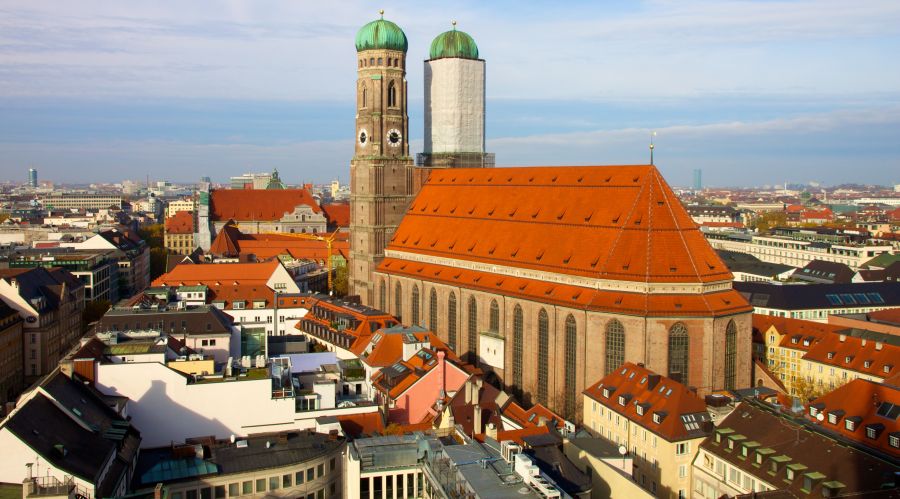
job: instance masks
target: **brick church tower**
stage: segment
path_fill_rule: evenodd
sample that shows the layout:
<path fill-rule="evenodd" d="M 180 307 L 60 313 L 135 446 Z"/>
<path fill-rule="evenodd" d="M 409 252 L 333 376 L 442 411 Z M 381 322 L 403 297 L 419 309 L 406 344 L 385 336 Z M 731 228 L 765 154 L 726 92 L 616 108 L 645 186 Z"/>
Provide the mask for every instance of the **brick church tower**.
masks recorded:
<path fill-rule="evenodd" d="M 359 295 L 363 303 L 369 305 L 374 303 L 373 273 L 384 256 L 384 249 L 401 221 L 415 193 L 415 164 L 409 153 L 407 104 L 406 59 L 408 44 L 405 33 L 394 23 L 382 18 L 364 25 L 358 32 L 355 39 L 358 56 L 357 104 L 354 157 L 351 161 L 351 244 L 349 293 Z"/>

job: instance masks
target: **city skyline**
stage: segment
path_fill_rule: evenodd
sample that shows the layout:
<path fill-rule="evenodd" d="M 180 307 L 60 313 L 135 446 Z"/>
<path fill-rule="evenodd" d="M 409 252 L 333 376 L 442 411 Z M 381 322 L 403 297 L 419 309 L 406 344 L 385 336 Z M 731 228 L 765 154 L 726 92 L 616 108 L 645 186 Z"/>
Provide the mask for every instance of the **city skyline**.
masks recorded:
<path fill-rule="evenodd" d="M 31 166 L 58 182 L 99 182 L 146 177 L 192 182 L 204 174 L 221 179 L 248 171 L 279 169 L 288 182 L 346 179 L 352 154 L 354 57 L 350 38 L 359 25 L 376 17 L 379 6 L 409 34 L 410 151 L 422 151 L 422 65 L 430 40 L 457 19 L 460 29 L 473 35 L 487 64 L 487 150 L 497 153 L 497 165 L 616 164 L 648 163 L 649 131 L 656 130 L 656 163 L 673 185 L 690 185 L 693 169 L 703 169 L 703 185 L 728 186 L 817 181 L 830 185 L 849 182 L 897 184 L 900 122 L 900 73 L 889 61 L 900 40 L 900 5 L 876 1 L 849 6 L 839 2 L 695 2 L 573 3 L 562 9 L 547 3 L 514 10 L 504 3 L 485 6 L 467 2 L 453 8 L 397 2 L 380 5 L 353 3 L 317 8 L 282 2 L 267 5 L 195 3 L 188 8 L 172 3 L 124 7 L 102 1 L 75 7 L 36 2 L 11 2 L 4 7 L 0 83 L 2 180 L 22 181 Z"/>

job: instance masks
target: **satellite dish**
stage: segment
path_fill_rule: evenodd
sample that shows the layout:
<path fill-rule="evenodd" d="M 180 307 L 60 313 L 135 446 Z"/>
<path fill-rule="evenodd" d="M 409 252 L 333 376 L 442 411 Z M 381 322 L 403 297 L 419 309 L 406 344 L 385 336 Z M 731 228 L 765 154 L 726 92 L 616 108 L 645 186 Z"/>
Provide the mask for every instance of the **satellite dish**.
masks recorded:
<path fill-rule="evenodd" d="M 824 419 L 824 414 L 820 412 L 816 415 L 816 417 L 817 421 L 822 422 Z"/>
<path fill-rule="evenodd" d="M 627 448 L 623 445 L 621 445 L 618 447 L 618 451 L 620 455 L 625 456 L 627 452 Z"/>

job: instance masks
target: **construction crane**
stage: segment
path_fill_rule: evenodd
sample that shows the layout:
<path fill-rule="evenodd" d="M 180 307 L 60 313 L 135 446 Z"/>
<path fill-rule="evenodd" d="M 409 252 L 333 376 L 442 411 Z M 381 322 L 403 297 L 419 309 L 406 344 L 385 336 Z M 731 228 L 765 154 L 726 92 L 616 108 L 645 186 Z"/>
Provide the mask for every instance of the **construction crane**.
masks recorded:
<path fill-rule="evenodd" d="M 333 256 L 332 250 L 334 241 L 338 232 L 334 231 L 329 235 L 325 236 L 315 233 L 288 233 L 269 231 L 258 232 L 258 234 L 276 235 L 293 237 L 303 239 L 321 241 L 326 243 L 327 251 L 326 267 L 327 273 L 327 287 L 329 294 L 333 294 L 333 264 L 332 260 Z M 240 225 L 234 224 L 233 227 L 240 229 Z"/>

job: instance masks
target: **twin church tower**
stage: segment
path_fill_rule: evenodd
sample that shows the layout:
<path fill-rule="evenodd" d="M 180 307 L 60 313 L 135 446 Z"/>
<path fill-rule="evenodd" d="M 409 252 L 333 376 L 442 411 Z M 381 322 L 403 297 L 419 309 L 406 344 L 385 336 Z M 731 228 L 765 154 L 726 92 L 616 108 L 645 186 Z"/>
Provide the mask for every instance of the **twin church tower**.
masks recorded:
<path fill-rule="evenodd" d="M 382 18 L 364 25 L 356 35 L 358 67 L 355 153 L 351 163 L 351 222 L 350 294 L 359 295 L 364 304 L 372 305 L 374 301 L 373 273 L 384 256 L 384 250 L 419 188 L 427 178 L 429 168 L 493 167 L 493 154 L 485 154 L 485 61 L 480 59 L 477 46 L 471 36 L 454 28 L 437 36 L 432 43 L 424 71 L 425 121 L 424 151 L 414 161 L 409 152 L 408 86 L 406 79 L 408 40 L 398 25 Z"/>

